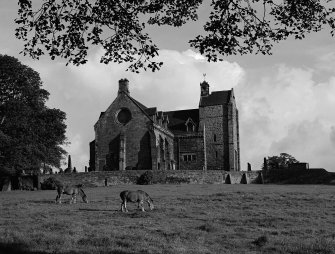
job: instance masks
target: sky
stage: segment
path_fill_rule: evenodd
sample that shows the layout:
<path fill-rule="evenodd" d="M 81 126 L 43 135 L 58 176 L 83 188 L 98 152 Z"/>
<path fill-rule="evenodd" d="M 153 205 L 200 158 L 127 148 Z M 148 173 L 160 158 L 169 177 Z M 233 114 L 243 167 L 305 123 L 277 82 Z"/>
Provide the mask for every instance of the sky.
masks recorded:
<path fill-rule="evenodd" d="M 67 139 L 70 144 L 65 147 L 72 159 L 72 166 L 82 172 L 89 162 L 89 142 L 94 140 L 94 126 L 101 112 L 105 111 L 117 96 L 118 79 L 127 78 L 130 84 L 130 95 L 137 100 L 148 107 L 156 107 L 160 110 L 167 111 L 183 109 L 193 109 L 198 107 L 200 96 L 200 84 L 204 78 L 202 74 L 206 73 L 206 80 L 210 85 L 210 91 L 229 90 L 233 87 L 239 113 L 241 161 L 241 170 L 247 170 L 247 162 L 251 164 L 253 170 L 260 170 L 264 157 L 288 153 L 301 162 L 308 162 L 312 168 L 324 168 L 329 171 L 335 171 L 335 40 L 328 31 L 310 34 L 303 40 L 288 40 L 275 46 L 271 56 L 249 55 L 226 57 L 224 61 L 219 63 L 209 63 L 186 43 L 198 34 L 209 10 L 203 6 L 199 11 L 200 20 L 177 30 L 166 27 L 153 27 L 148 29 L 154 42 L 160 47 L 159 57 L 164 63 L 161 71 L 153 73 L 149 71 L 138 74 L 125 71 L 128 64 L 111 64 L 107 65 L 98 63 L 103 49 L 95 48 L 89 52 L 87 64 L 79 67 L 70 65 L 66 66 L 64 60 L 58 59 L 53 61 L 46 57 L 36 61 L 19 53 L 23 48 L 23 43 L 15 38 L 14 33 L 15 25 L 14 20 L 17 15 L 17 0 L 0 0 L 0 53 L 16 57 L 24 64 L 39 72 L 44 88 L 51 93 L 46 106 L 62 109 L 67 115 Z M 42 0 L 34 0 L 35 4 Z"/>

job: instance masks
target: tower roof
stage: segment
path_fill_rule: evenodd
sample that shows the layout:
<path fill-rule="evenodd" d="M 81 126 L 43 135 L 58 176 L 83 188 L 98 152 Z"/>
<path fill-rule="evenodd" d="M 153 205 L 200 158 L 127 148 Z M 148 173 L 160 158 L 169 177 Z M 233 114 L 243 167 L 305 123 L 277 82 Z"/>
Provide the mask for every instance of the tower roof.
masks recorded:
<path fill-rule="evenodd" d="M 217 91 L 213 92 L 207 96 L 201 97 L 199 107 L 210 106 L 219 105 L 223 105 L 228 103 L 230 99 L 231 94 L 231 90 L 226 90 L 224 91 Z"/>

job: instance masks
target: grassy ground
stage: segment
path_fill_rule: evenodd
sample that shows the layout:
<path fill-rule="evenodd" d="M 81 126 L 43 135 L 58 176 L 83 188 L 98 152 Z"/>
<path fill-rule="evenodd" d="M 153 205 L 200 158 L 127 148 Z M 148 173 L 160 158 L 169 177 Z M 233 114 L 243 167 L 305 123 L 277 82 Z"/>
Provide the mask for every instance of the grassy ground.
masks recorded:
<path fill-rule="evenodd" d="M 335 187 L 318 185 L 157 185 L 143 186 L 129 185 L 85 189 L 90 201 L 87 205 L 80 200 L 77 204 L 68 204 L 69 197 L 65 197 L 63 204 L 54 204 L 56 191 L 22 191 L 0 192 L 0 253 L 67 253 L 114 253 L 118 254 L 141 253 L 290 253 L 298 254 L 319 253 L 335 253 Z M 146 212 L 138 211 L 135 204 L 128 205 L 129 213 L 121 213 L 119 192 L 125 189 L 142 189 L 150 194 L 154 200 L 156 206 L 155 210 Z"/>

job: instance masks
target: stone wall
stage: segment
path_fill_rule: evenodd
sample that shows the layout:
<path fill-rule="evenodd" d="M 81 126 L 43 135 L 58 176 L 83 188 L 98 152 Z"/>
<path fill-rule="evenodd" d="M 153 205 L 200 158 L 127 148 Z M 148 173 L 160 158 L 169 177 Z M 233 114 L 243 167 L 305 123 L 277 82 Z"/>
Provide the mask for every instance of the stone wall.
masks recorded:
<path fill-rule="evenodd" d="M 228 144 L 227 135 L 228 132 L 224 130 L 225 124 L 227 120 L 225 116 L 226 112 L 224 112 L 222 105 L 217 105 L 213 106 L 199 107 L 199 112 L 200 128 L 202 131 L 205 126 L 206 151 L 207 163 L 207 169 L 212 170 L 219 170 L 228 169 L 229 163 L 227 160 L 228 156 L 228 150 L 224 148 L 224 144 Z"/>
<path fill-rule="evenodd" d="M 120 94 L 101 117 L 95 125 L 95 148 L 96 153 L 95 166 L 95 171 L 103 171 L 105 166 L 110 170 L 118 170 L 120 166 L 119 161 L 124 162 L 124 165 L 130 167 L 147 168 L 151 166 L 150 136 L 148 132 L 148 124 L 150 120 L 132 100 L 126 94 Z M 118 122 L 117 117 L 118 112 L 126 107 L 131 113 L 131 121 L 125 125 Z M 120 141 L 121 139 L 124 145 L 121 155 L 120 150 Z"/>
<path fill-rule="evenodd" d="M 228 133 L 229 143 L 228 141 L 229 147 L 229 163 L 230 167 L 229 170 L 232 171 L 238 171 L 240 170 L 239 145 L 239 133 L 238 118 L 238 114 L 234 97 L 231 97 L 231 100 L 228 105 Z"/>
<path fill-rule="evenodd" d="M 257 183 L 261 183 L 260 171 L 251 171 L 231 172 L 215 170 L 211 171 L 193 170 L 170 170 L 168 171 L 152 171 L 152 172 L 159 183 L 169 183 L 174 184 L 179 183 L 202 184 L 226 184 Z M 146 171 L 144 170 L 130 170 L 128 171 L 105 171 L 99 172 L 77 173 L 65 174 L 43 175 L 41 176 L 40 181 L 42 182 L 48 178 L 53 177 L 65 184 L 83 184 L 88 187 L 95 187 L 108 185 L 129 184 L 136 184 L 139 177 Z M 230 182 L 226 180 L 230 178 Z M 242 179 L 247 179 L 246 181 Z"/>
<path fill-rule="evenodd" d="M 198 169 L 202 170 L 205 164 L 204 159 L 204 147 L 203 136 L 198 134 L 194 134 L 193 136 L 183 136 L 175 138 L 176 149 L 175 149 L 175 158 L 178 158 L 177 165 L 177 170 L 191 170 Z M 185 155 L 187 159 L 185 161 Z"/>

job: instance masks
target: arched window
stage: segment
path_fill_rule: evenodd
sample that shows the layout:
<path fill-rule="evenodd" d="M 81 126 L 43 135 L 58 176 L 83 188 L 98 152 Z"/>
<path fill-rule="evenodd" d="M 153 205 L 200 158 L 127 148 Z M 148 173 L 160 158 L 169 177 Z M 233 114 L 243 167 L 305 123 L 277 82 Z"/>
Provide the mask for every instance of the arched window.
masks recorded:
<path fill-rule="evenodd" d="M 131 120 L 132 116 L 130 110 L 126 108 L 122 108 L 117 112 L 116 119 L 117 117 L 117 122 L 118 122 L 124 125 L 128 123 Z"/>
<path fill-rule="evenodd" d="M 186 122 L 185 123 L 186 127 L 186 131 L 189 132 L 195 131 L 195 124 L 191 118 L 188 118 Z"/>

